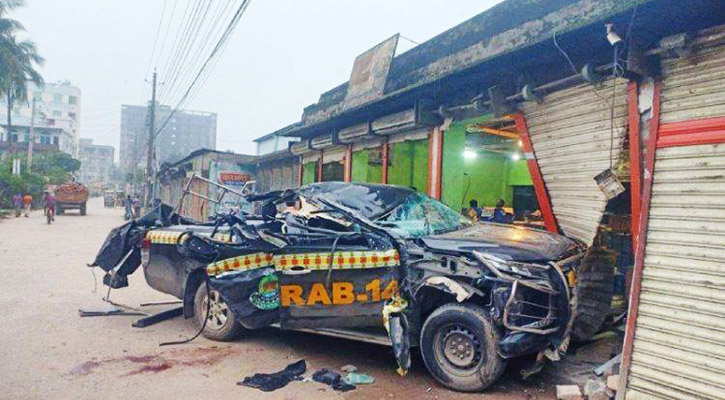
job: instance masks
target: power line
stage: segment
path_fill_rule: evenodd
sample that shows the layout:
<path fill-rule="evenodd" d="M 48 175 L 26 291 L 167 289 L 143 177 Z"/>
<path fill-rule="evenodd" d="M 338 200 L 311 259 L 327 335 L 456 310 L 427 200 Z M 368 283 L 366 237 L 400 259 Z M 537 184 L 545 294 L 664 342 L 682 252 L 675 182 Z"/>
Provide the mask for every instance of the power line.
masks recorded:
<path fill-rule="evenodd" d="M 182 97 L 167 118 L 161 125 L 159 129 L 155 132 L 154 136 L 158 136 L 168 122 L 182 106 L 187 99 L 192 90 L 213 59 L 218 56 L 228 40 L 251 1 L 252 0 L 243 0 L 242 4 L 238 8 L 234 16 L 227 26 L 223 33 L 221 38 L 217 42 L 214 48 L 194 78 Z"/>
<path fill-rule="evenodd" d="M 159 36 L 163 22 L 166 11 L 167 5 L 167 0 L 164 0 L 162 8 L 162 12 L 159 21 L 155 36 L 155 37 L 152 49 L 144 76 L 147 76 L 150 70 L 155 54 L 157 46 Z M 142 94 L 142 99 L 144 98 L 146 85 L 143 85 Z"/>
<path fill-rule="evenodd" d="M 178 57 L 173 63 L 173 69 L 171 70 L 169 75 L 165 76 L 169 86 L 167 93 L 171 93 L 178 79 L 182 74 L 187 63 L 200 36 L 202 27 L 206 19 L 212 4 L 211 2 L 205 2 L 204 6 L 200 1 L 195 17 L 201 13 L 201 9 L 204 8 L 203 14 L 199 17 L 195 18 L 194 22 L 191 26 L 190 30 L 178 52 Z"/>
<path fill-rule="evenodd" d="M 196 49 L 193 53 L 189 51 L 190 57 L 190 63 L 180 71 L 179 75 L 178 82 L 188 82 L 193 76 L 203 62 L 203 55 L 207 50 L 208 45 L 214 41 L 212 39 L 218 37 L 224 27 L 220 21 L 227 20 L 234 9 L 234 1 L 229 1 L 225 3 L 216 3 L 219 5 L 212 14 L 210 19 L 209 28 L 203 34 Z M 170 99 L 175 97 L 182 85 L 171 87 L 167 94 Z"/>

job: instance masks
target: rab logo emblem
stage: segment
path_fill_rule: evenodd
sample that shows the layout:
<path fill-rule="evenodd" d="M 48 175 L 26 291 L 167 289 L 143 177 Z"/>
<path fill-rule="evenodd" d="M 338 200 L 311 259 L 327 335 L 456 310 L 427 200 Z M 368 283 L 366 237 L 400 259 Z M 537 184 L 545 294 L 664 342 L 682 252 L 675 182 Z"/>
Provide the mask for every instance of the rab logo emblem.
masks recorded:
<path fill-rule="evenodd" d="M 270 310 L 278 308 L 280 305 L 278 279 L 275 274 L 269 274 L 261 278 L 258 288 L 258 292 L 252 293 L 249 298 L 252 305 L 261 310 Z"/>

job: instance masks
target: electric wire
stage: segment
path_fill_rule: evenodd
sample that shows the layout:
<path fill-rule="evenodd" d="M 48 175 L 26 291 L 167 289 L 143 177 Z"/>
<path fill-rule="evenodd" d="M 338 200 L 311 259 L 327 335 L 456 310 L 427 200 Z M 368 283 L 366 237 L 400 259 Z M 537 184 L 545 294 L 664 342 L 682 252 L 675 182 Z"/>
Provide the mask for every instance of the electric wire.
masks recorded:
<path fill-rule="evenodd" d="M 181 65 L 170 79 L 169 89 L 165 93 L 166 98 L 172 99 L 179 95 L 183 87 L 182 83 L 188 82 L 193 77 L 194 71 L 198 70 L 208 45 L 212 40 L 212 33 L 215 38 L 224 27 L 220 22 L 226 19 L 232 10 L 233 1 L 228 1 L 224 3 L 218 2 L 216 8 L 212 11 L 207 23 L 208 29 L 204 30 L 200 27 L 197 33 L 198 41 L 196 38 L 191 42 L 189 47 L 184 51 L 187 55 L 187 57 L 178 62 Z M 202 19 L 202 23 L 207 20 L 207 16 L 211 8 L 207 8 Z M 176 85 L 177 81 L 181 84 Z"/>
<path fill-rule="evenodd" d="M 193 75 L 193 71 L 197 71 L 203 62 L 203 58 L 201 55 L 206 52 L 209 43 L 213 43 L 212 39 L 218 37 L 222 32 L 224 28 L 223 24 L 218 23 L 221 21 L 227 20 L 234 9 L 234 1 L 227 1 L 222 7 L 218 7 L 210 25 L 210 29 L 207 30 L 201 41 L 201 46 L 198 52 L 198 56 L 191 58 L 196 61 L 187 69 L 188 71 L 184 79 L 180 80 L 180 82 L 188 82 Z M 188 100 L 189 103 L 195 98 L 201 87 L 203 87 L 210 74 L 207 73 Z M 218 57 L 210 67 L 210 71 L 214 68 L 219 58 Z M 179 93 L 173 93 L 169 96 L 173 98 L 173 95 Z"/>
<path fill-rule="evenodd" d="M 237 10 L 233 18 L 229 23 L 223 33 L 221 38 L 217 42 L 214 48 L 203 64 L 183 95 L 169 115 L 161 125 L 154 133 L 154 137 L 157 137 L 158 135 L 177 112 L 181 109 L 192 90 L 214 58 L 218 56 L 228 40 L 251 1 L 252 0 L 243 0 L 243 1 Z"/>
<path fill-rule="evenodd" d="M 148 75 L 154 58 L 157 46 L 159 35 L 162 27 L 167 6 L 167 0 L 164 0 L 162 7 L 162 12 L 160 17 L 153 44 L 152 49 L 144 76 Z M 142 102 L 145 94 L 146 85 L 143 85 L 142 92 Z"/>
<path fill-rule="evenodd" d="M 187 60 L 192 53 L 193 46 L 199 38 L 200 32 L 212 3 L 207 0 L 200 0 L 197 5 L 191 18 L 187 34 L 177 52 L 176 57 L 172 63 L 172 69 L 163 77 L 167 80 L 169 88 L 173 88 L 179 76 L 187 64 Z"/>

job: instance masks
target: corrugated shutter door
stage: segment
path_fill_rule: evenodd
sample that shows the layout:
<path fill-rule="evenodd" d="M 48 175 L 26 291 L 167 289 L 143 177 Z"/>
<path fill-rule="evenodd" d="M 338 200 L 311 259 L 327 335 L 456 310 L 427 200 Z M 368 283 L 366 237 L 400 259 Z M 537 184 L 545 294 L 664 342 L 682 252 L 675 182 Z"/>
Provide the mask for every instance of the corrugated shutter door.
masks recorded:
<path fill-rule="evenodd" d="M 674 399 L 725 399 L 725 144 L 665 148 L 657 150 L 639 309 L 635 332 L 627 395 L 627 399 L 659 398 Z"/>
<path fill-rule="evenodd" d="M 625 399 L 725 399 L 725 143 L 661 148 L 657 149 L 639 306 L 634 333 L 633 349 Z M 663 83 L 660 120 L 663 124 L 725 116 L 725 46 L 709 39 L 725 29 L 721 27 L 699 33 L 697 54 L 690 60 L 672 59 L 663 61 Z"/>
<path fill-rule="evenodd" d="M 701 119 L 725 116 L 725 45 L 716 43 L 724 41 L 721 35 L 725 34 L 725 25 L 699 33 L 698 37 L 699 47 L 695 56 L 691 60 L 677 59 L 671 59 L 663 60 L 662 65 L 664 78 L 661 99 L 661 123 L 677 122 L 694 119 Z"/>
<path fill-rule="evenodd" d="M 528 102 L 523 104 L 523 110 L 534 150 L 552 203 L 553 210 L 562 231 L 566 236 L 577 238 L 591 245 L 595 236 L 606 205 L 606 199 L 594 180 L 595 176 L 610 167 L 610 158 L 615 165 L 621 151 L 621 141 L 625 133 L 627 113 L 627 81 L 622 79 L 607 81 L 596 88 L 588 84 L 580 85 L 547 95 L 542 104 Z M 614 107 L 613 119 L 611 112 L 613 103 Z"/>

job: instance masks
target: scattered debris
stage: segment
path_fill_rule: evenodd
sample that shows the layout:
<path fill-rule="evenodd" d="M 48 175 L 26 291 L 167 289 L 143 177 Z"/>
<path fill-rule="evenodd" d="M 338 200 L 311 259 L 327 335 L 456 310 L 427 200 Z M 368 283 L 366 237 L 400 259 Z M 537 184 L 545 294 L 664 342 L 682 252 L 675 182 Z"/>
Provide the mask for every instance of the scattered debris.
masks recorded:
<path fill-rule="evenodd" d="M 560 400 L 582 400 L 582 394 L 579 386 L 575 385 L 556 385 L 557 399 Z"/>
<path fill-rule="evenodd" d="M 357 371 L 357 367 L 353 365 L 349 364 L 340 368 L 341 371 L 345 373 L 350 373 L 355 372 Z"/>
<path fill-rule="evenodd" d="M 315 372 L 312 377 L 313 380 L 327 385 L 331 387 L 336 391 L 345 392 L 356 389 L 356 385 L 349 384 L 343 381 L 341 375 L 337 373 L 324 368 Z"/>
<path fill-rule="evenodd" d="M 263 391 L 273 391 L 283 387 L 293 380 L 301 380 L 301 375 L 305 373 L 306 369 L 306 363 L 303 359 L 288 365 L 281 371 L 275 373 L 267 374 L 257 373 L 250 377 L 246 377 L 241 381 L 236 384 L 251 387 L 259 389 Z"/>
<path fill-rule="evenodd" d="M 180 304 L 183 302 L 180 300 L 174 300 L 172 301 L 164 301 L 148 302 L 140 303 L 140 307 L 154 306 L 161 305 L 171 305 Z"/>
<path fill-rule="evenodd" d="M 81 317 L 86 317 L 109 316 L 120 316 L 124 315 L 126 316 L 130 315 L 135 316 L 143 316 L 148 314 L 140 312 L 123 310 L 119 308 L 115 307 L 108 307 L 101 309 L 78 309 L 79 315 Z"/>
<path fill-rule="evenodd" d="M 589 379 L 586 383 L 584 387 L 584 394 L 587 396 L 588 400 L 609 400 L 613 395 L 611 391 L 609 391 L 606 385 L 603 381 L 596 379 Z"/>
<path fill-rule="evenodd" d="M 619 383 L 619 375 L 611 375 L 607 377 L 607 387 L 611 390 L 615 392 L 618 391 Z"/>
<path fill-rule="evenodd" d="M 343 379 L 344 382 L 351 385 L 370 384 L 374 384 L 374 378 L 371 376 L 365 374 L 350 372 Z"/>
<path fill-rule="evenodd" d="M 177 317 L 183 315 L 183 307 L 179 307 L 166 310 L 161 312 L 138 320 L 133 323 L 132 326 L 138 328 L 142 328 L 159 323 L 163 321 Z"/>
<path fill-rule="evenodd" d="M 603 375 L 606 371 L 610 369 L 616 365 L 621 363 L 621 357 L 622 357 L 621 353 L 616 356 L 605 363 L 594 369 L 593 372 L 598 376 L 599 376 Z"/>

